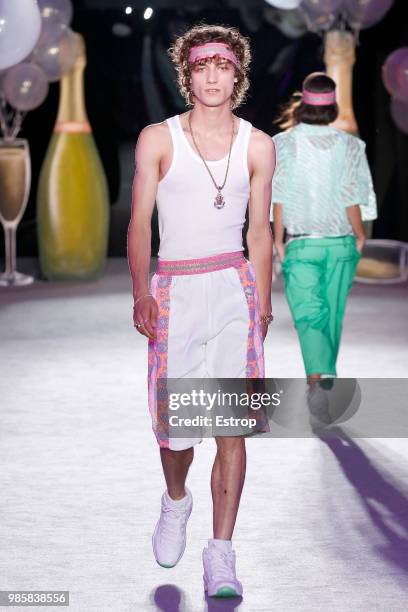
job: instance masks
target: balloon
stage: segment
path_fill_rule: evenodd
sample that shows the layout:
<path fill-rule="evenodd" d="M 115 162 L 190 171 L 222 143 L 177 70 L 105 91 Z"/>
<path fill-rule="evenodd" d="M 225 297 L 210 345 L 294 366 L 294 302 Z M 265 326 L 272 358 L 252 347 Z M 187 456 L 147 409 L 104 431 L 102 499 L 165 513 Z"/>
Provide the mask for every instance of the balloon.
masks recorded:
<path fill-rule="evenodd" d="M 73 11 L 71 0 L 38 0 L 38 5 L 40 10 L 43 23 L 43 27 L 49 27 L 50 24 L 58 24 L 69 25 L 72 19 Z"/>
<path fill-rule="evenodd" d="M 406 134 L 408 134 L 408 103 L 395 99 L 391 100 L 391 115 L 395 123 L 400 130 Z"/>
<path fill-rule="evenodd" d="M 60 26 L 64 30 L 62 36 L 57 30 L 56 39 L 51 41 L 47 44 L 37 46 L 31 56 L 31 60 L 41 67 L 44 71 L 49 82 L 54 82 L 60 80 L 61 76 L 71 70 L 78 56 L 79 50 L 77 39 L 74 32 L 67 26 Z"/>
<path fill-rule="evenodd" d="M 298 8 L 302 0 L 266 0 L 267 3 L 272 6 L 281 9 L 288 10 Z"/>
<path fill-rule="evenodd" d="M 299 9 L 309 30 L 315 32 L 321 31 L 325 31 L 329 30 L 334 23 L 336 19 L 336 14 L 334 13 L 320 14 L 315 12 L 307 6 L 302 4 Z"/>
<path fill-rule="evenodd" d="M 42 47 L 52 44 L 51 43 L 55 44 L 58 39 L 61 38 L 65 30 L 65 26 L 69 25 L 72 19 L 73 10 L 71 0 L 39 0 L 39 4 L 42 20 L 41 36 L 37 44 Z"/>
<path fill-rule="evenodd" d="M 394 0 L 344 0 L 346 13 L 350 22 L 354 27 L 363 28 L 369 27 L 381 20 L 391 7 Z"/>
<path fill-rule="evenodd" d="M 408 102 L 408 47 L 403 47 L 396 50 L 388 56 L 383 66 L 382 72 L 384 85 L 389 93 L 396 99 Z"/>
<path fill-rule="evenodd" d="M 39 37 L 41 28 L 41 19 L 38 7 L 34 0 L 0 0 L 0 69 L 8 68 L 17 64 L 28 56 L 34 47 Z"/>
<path fill-rule="evenodd" d="M 5 97 L 11 106 L 20 111 L 28 111 L 40 106 L 47 96 L 49 87 L 44 72 L 37 65 L 26 63 L 21 63 L 9 69 L 4 77 L 3 85 Z"/>
<path fill-rule="evenodd" d="M 40 47 L 42 48 L 56 43 L 62 37 L 66 30 L 68 26 L 57 21 L 48 20 L 44 21 L 43 19 L 41 33 L 38 41 L 36 47 Z"/>
<path fill-rule="evenodd" d="M 6 70 L 0 70 L 0 99 L 4 94 L 4 79 L 6 72 Z"/>
<path fill-rule="evenodd" d="M 299 38 L 306 33 L 308 28 L 302 15 L 299 10 L 290 10 L 284 11 L 266 7 L 264 10 L 264 19 L 276 27 L 287 37 L 293 39 Z"/>
<path fill-rule="evenodd" d="M 1 86 L 2 80 L 4 77 L 7 71 L 7 69 L 1 69 L 0 72 L 0 86 Z M 1 90 L 1 87 L 0 88 Z"/>
<path fill-rule="evenodd" d="M 309 9 L 314 13 L 323 15 L 333 13 L 335 13 L 343 8 L 343 4 L 344 0 L 303 0 L 302 5 L 306 10 Z"/>

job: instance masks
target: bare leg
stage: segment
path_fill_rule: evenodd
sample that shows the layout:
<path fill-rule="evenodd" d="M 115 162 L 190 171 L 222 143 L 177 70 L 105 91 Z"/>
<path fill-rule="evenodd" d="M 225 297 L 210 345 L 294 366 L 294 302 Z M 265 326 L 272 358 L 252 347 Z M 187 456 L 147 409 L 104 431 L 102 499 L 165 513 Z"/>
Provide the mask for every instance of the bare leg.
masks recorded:
<path fill-rule="evenodd" d="M 186 496 L 185 485 L 188 471 L 194 456 L 194 448 L 192 447 L 187 449 L 179 451 L 176 451 L 165 448 L 160 449 L 161 460 L 164 474 L 167 486 L 167 490 L 170 497 L 175 500 L 181 499 Z"/>
<path fill-rule="evenodd" d="M 321 379 L 321 374 L 312 374 L 307 376 L 307 383 L 312 387 L 317 381 Z"/>
<path fill-rule="evenodd" d="M 211 475 L 211 487 L 213 502 L 213 522 L 214 538 L 220 539 L 231 540 L 234 528 L 246 471 L 246 458 L 245 439 L 242 437 L 216 437 L 217 451 Z"/>

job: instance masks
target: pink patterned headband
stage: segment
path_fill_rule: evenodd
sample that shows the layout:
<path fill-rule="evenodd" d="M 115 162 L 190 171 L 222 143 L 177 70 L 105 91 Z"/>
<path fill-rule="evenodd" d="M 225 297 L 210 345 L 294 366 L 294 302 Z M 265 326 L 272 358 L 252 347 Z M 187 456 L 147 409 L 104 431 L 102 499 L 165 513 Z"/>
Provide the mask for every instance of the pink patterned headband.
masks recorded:
<path fill-rule="evenodd" d="M 192 47 L 190 51 L 189 58 L 189 63 L 193 63 L 198 60 L 208 58 L 217 55 L 232 62 L 236 66 L 240 65 L 234 52 L 229 49 L 227 44 L 218 42 L 211 42 L 205 44 Z"/>
<path fill-rule="evenodd" d="M 332 92 L 322 93 L 314 93 L 307 90 L 303 89 L 302 96 L 302 101 L 307 104 L 312 105 L 318 106 L 323 105 L 330 105 L 336 103 L 336 93 L 334 89 Z"/>

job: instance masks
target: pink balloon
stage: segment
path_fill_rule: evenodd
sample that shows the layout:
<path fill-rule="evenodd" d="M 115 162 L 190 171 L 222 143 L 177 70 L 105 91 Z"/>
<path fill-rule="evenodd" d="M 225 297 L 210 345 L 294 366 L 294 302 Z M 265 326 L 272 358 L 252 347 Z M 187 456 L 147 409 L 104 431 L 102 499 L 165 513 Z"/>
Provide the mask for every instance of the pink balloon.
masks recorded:
<path fill-rule="evenodd" d="M 391 115 L 395 123 L 400 130 L 406 134 L 408 134 L 408 103 L 395 99 L 391 100 Z"/>
<path fill-rule="evenodd" d="M 316 14 L 324 15 L 330 13 L 334 13 L 338 11 L 342 8 L 344 0 L 303 0 L 302 6 L 312 11 Z"/>
<path fill-rule="evenodd" d="M 394 0 L 344 0 L 344 4 L 349 21 L 354 27 L 365 28 L 370 27 L 380 21 L 392 6 Z"/>
<path fill-rule="evenodd" d="M 3 78 L 3 88 L 5 96 L 11 106 L 20 111 L 29 111 L 41 105 L 48 93 L 49 86 L 45 75 L 41 68 L 33 64 L 23 62 L 15 66 L 11 67 Z"/>
<path fill-rule="evenodd" d="M 402 47 L 389 55 L 384 63 L 382 71 L 383 73 L 383 82 L 388 92 L 396 99 L 404 101 L 408 101 L 408 47 Z"/>

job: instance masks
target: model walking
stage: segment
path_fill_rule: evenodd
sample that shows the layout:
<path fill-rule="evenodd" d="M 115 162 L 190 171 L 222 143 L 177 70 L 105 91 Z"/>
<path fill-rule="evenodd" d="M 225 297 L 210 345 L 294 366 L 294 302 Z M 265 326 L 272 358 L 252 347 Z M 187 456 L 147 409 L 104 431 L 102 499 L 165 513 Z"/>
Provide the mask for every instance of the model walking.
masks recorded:
<path fill-rule="evenodd" d="M 377 215 L 376 200 L 365 152 L 365 143 L 358 138 L 329 126 L 338 117 L 334 81 L 323 73 L 313 73 L 305 79 L 301 98 L 295 97 L 282 115 L 280 124 L 288 130 L 275 136 L 277 164 L 272 191 L 275 244 L 282 263 L 285 292 L 300 342 L 305 369 L 309 384 L 323 377 L 337 377 L 336 367 L 347 297 L 351 287 L 365 239 L 362 221 L 375 219 Z M 287 233 L 287 243 L 283 242 L 285 228 Z"/>
<path fill-rule="evenodd" d="M 153 548 L 157 562 L 164 567 L 174 567 L 183 555 L 186 542 L 186 525 L 192 509 L 192 496 L 185 484 L 195 445 L 201 439 L 169 437 L 168 423 L 157 382 L 166 378 L 239 377 L 262 377 L 264 373 L 263 343 L 271 318 L 272 236 L 269 223 L 272 175 L 274 168 L 274 148 L 272 139 L 232 113 L 242 100 L 248 87 L 247 71 L 250 59 L 249 44 L 236 29 L 206 25 L 193 28 L 176 41 L 170 52 L 178 73 L 179 86 L 192 110 L 147 127 L 141 132 L 136 149 L 136 169 L 133 191 L 132 215 L 128 236 L 128 257 L 133 281 L 134 323 L 139 332 L 149 338 L 149 403 L 154 431 L 159 445 L 167 489 L 163 495 L 161 514 L 153 535 Z M 235 556 L 231 541 L 245 475 L 246 458 L 244 437 L 219 437 L 215 438 L 217 450 L 211 476 L 213 507 L 213 535 L 203 552 L 204 586 L 209 596 L 242 595 L 242 584 L 236 579 Z M 160 236 L 159 262 L 149 288 L 148 277 L 150 256 L 151 216 L 156 199 L 158 208 Z M 242 231 L 249 200 L 249 227 L 247 235 L 250 263 L 243 256 Z"/>

